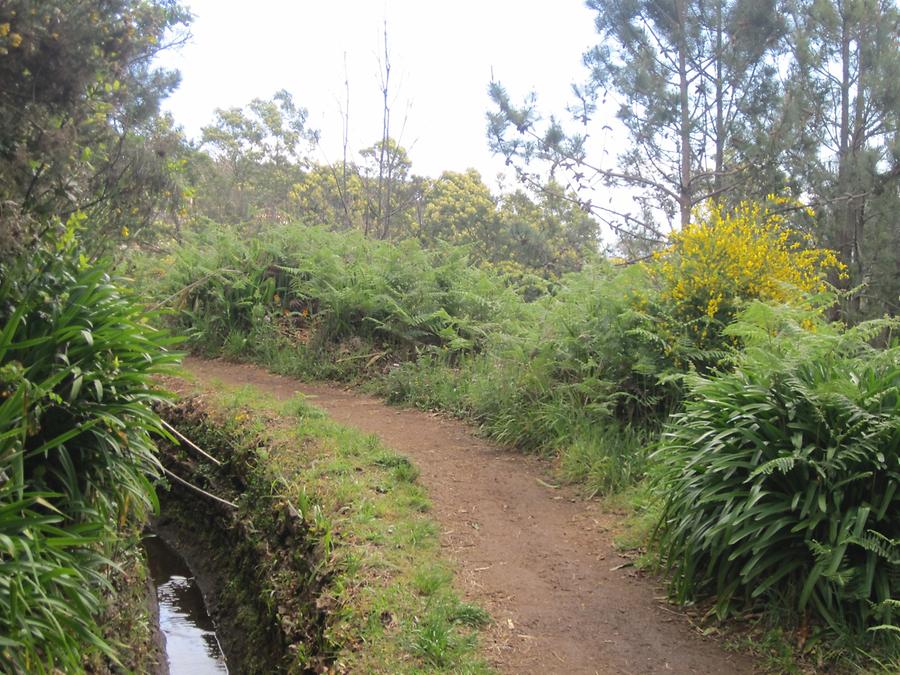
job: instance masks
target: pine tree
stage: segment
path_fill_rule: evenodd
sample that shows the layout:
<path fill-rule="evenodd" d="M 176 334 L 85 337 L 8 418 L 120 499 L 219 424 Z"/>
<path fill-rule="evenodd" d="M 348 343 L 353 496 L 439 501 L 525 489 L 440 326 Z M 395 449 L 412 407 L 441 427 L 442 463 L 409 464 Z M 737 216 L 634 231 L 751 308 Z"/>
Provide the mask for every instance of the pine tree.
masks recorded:
<path fill-rule="evenodd" d="M 593 204 L 594 209 L 621 234 L 628 234 L 654 246 L 666 237 L 666 225 L 687 225 L 693 206 L 711 198 L 720 200 L 740 191 L 741 196 L 770 190 L 776 165 L 770 152 L 759 140 L 770 138 L 777 124 L 772 103 L 780 95 L 775 76 L 783 26 L 773 0 L 712 0 L 589 0 L 588 5 L 595 11 L 600 43 L 584 55 L 590 78 L 585 85 L 573 87 L 579 99 L 573 111 L 586 130 L 579 134 L 566 133 L 555 119 L 541 132 L 533 98 L 522 108 L 514 107 L 500 84 L 492 83 L 491 94 L 499 109 L 489 117 L 492 148 L 511 160 L 544 159 L 555 169 L 569 169 L 575 186 L 584 189 L 598 178 L 609 188 L 631 187 L 638 190 L 638 214 Z M 594 116 L 610 96 L 618 105 L 617 116 L 627 131 L 630 146 L 611 170 L 591 161 L 586 149 Z"/>
<path fill-rule="evenodd" d="M 868 288 L 853 295 L 843 312 L 847 318 L 898 312 L 900 289 L 900 231 L 896 215 L 900 206 L 900 146 L 898 142 L 898 117 L 900 113 L 900 47 L 896 38 L 900 29 L 900 14 L 893 0 L 804 0 L 791 7 L 791 42 L 794 58 L 786 105 L 787 116 L 795 121 L 797 142 L 788 167 L 816 203 L 823 243 L 837 251 L 842 261 L 849 266 L 850 279 L 841 284 L 849 288 L 867 281 Z"/>

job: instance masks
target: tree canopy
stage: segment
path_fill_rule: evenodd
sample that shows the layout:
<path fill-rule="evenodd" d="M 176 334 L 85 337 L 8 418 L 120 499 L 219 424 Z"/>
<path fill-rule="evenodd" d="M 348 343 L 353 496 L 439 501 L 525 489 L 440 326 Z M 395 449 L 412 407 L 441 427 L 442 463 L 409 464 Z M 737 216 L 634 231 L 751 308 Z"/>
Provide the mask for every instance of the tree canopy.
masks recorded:
<path fill-rule="evenodd" d="M 574 85 L 570 120 L 542 119 L 534 93 L 518 106 L 499 81 L 489 85 L 495 109 L 488 114 L 488 136 L 492 149 L 505 157 L 525 182 L 537 187 L 542 170 L 549 169 L 619 236 L 619 247 L 627 258 L 639 258 L 659 248 L 673 230 L 689 225 L 694 209 L 710 200 L 726 206 L 776 193 L 801 199 L 816 210 L 813 233 L 821 244 L 835 249 L 849 268 L 849 278 L 832 280 L 847 290 L 865 283 L 866 287 L 851 293 L 843 309 L 848 318 L 898 311 L 900 230 L 895 222 L 900 174 L 897 115 L 900 108 L 896 83 L 900 71 L 898 10 L 893 0 L 712 0 L 588 0 L 594 13 L 599 42 L 585 53 L 586 82 Z M 601 118 L 612 106 L 629 142 L 614 164 L 596 154 L 598 141 L 609 138 L 614 129 Z M 625 195 L 624 187 L 635 197 L 633 209 L 622 199 L 606 201 L 613 194 Z"/>
<path fill-rule="evenodd" d="M 124 0 L 101 0 L 97 2 L 12 0 L 0 6 L 0 207 L 3 227 L 0 236 L 0 249 L 10 251 L 82 211 L 104 236 L 95 239 L 96 244 L 114 239 L 114 233 L 135 233 L 152 224 L 160 208 L 177 196 L 169 187 L 168 153 L 174 142 L 172 126 L 157 118 L 159 102 L 179 82 L 177 73 L 154 67 L 153 60 L 159 51 L 185 38 L 190 14 L 173 0 L 156 0 L 137 3 Z"/>

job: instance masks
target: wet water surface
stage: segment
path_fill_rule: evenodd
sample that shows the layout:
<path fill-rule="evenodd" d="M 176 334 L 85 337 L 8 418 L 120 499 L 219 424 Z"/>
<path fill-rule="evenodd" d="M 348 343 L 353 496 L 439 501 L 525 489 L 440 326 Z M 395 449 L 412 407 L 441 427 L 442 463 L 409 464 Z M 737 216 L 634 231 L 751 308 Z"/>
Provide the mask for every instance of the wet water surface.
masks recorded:
<path fill-rule="evenodd" d="M 202 595 L 191 571 L 184 560 L 175 550 L 159 537 L 151 535 L 144 539 L 150 572 L 156 589 L 159 607 L 159 624 L 166 641 L 165 650 L 171 675 L 189 674 L 194 675 L 219 674 L 228 672 L 223 652 L 217 638 L 212 621 L 208 614 Z"/>

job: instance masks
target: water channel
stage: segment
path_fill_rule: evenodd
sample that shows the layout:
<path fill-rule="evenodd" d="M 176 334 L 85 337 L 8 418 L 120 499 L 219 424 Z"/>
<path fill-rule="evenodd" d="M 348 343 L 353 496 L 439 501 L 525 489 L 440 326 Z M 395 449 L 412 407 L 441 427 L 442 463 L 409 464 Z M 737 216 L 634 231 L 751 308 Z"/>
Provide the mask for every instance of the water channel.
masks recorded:
<path fill-rule="evenodd" d="M 158 536 L 150 535 L 143 539 L 151 576 L 156 591 L 159 608 L 159 627 L 165 639 L 165 651 L 170 675 L 202 675 L 228 673 L 225 658 L 203 598 L 193 574 L 185 561 L 171 546 Z"/>

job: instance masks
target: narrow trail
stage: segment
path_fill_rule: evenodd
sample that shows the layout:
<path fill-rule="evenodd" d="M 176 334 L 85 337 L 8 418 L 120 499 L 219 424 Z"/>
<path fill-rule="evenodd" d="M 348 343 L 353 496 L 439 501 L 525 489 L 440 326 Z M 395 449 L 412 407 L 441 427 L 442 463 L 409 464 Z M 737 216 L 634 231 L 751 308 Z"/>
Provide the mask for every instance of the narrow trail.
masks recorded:
<path fill-rule="evenodd" d="M 662 589 L 629 568 L 613 548 L 609 531 L 615 518 L 561 488 L 548 487 L 548 466 L 539 460 L 498 447 L 474 436 L 470 428 L 462 423 L 418 411 L 393 408 L 374 398 L 327 384 L 308 384 L 267 372 L 254 366 L 188 358 L 184 366 L 203 384 L 251 385 L 283 399 L 300 392 L 340 423 L 377 435 L 386 445 L 411 458 L 421 471 L 420 479 L 433 503 L 433 515 L 440 524 L 443 553 L 457 565 L 459 589 L 468 599 L 484 606 L 496 620 L 486 637 L 491 665 L 506 673 L 701 673 L 734 675 L 755 672 L 751 658 L 729 653 L 691 628 L 685 618 L 665 606 Z"/>

